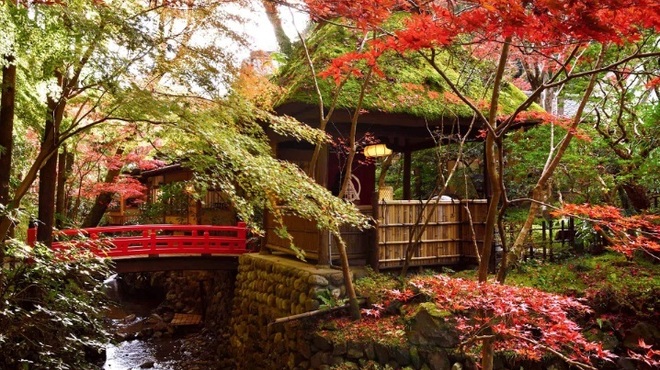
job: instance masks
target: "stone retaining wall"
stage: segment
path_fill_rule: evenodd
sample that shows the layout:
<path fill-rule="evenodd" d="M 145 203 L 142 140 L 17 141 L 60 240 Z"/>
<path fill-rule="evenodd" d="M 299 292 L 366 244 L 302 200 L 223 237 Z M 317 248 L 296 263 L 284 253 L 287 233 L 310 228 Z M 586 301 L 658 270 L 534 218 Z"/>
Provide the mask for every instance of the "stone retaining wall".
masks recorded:
<path fill-rule="evenodd" d="M 248 254 L 240 257 L 231 325 L 232 332 L 231 341 L 232 352 L 239 369 L 253 369 L 258 368 L 271 369 L 293 368 L 305 357 L 298 353 L 306 338 L 306 329 L 297 323 L 270 325 L 275 319 L 316 310 L 324 303 L 320 296 L 328 299 L 345 297 L 342 271 L 336 269 L 322 268 L 280 256 L 270 255 Z"/>
<path fill-rule="evenodd" d="M 185 313 L 191 313 L 203 315 L 205 327 L 210 328 L 222 327 L 226 328 L 228 324 L 233 300 L 235 279 L 236 272 L 221 270 L 212 271 L 200 270 L 189 270 L 187 271 L 172 271 L 145 273 L 131 273 L 121 274 L 124 286 L 132 291 L 127 292 L 133 295 L 142 295 L 151 293 L 162 294 L 165 298 L 158 308 L 158 312 Z"/>
<path fill-rule="evenodd" d="M 234 292 L 235 272 L 231 271 L 217 270 L 219 271 L 172 271 L 164 273 L 155 273 L 154 278 L 163 280 L 160 284 L 166 287 L 167 293 L 163 305 L 169 305 L 176 313 L 192 313 L 201 314 L 204 319 L 204 327 L 225 329 L 229 322 Z"/>
<path fill-rule="evenodd" d="M 299 370 L 308 369 L 404 369 L 439 370 L 477 370 L 476 365 L 471 361 L 451 355 L 449 349 L 437 348 L 423 348 L 413 345 L 387 344 L 376 341 L 366 343 L 364 342 L 346 341 L 334 342 L 319 334 L 305 334 L 306 339 L 301 344 L 307 348 L 295 354 L 296 364 L 289 369 Z"/>

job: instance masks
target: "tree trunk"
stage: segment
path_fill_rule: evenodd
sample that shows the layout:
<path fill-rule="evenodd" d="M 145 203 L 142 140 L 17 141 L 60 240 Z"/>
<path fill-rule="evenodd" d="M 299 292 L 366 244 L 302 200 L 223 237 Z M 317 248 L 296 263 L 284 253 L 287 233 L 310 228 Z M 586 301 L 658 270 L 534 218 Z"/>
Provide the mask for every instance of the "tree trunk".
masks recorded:
<path fill-rule="evenodd" d="M 292 48 L 290 40 L 286 34 L 283 28 L 281 19 L 277 10 L 276 3 L 270 0 L 262 0 L 262 3 L 266 11 L 266 14 L 274 30 L 276 39 L 280 50 L 283 54 L 287 55 L 291 55 Z"/>
<path fill-rule="evenodd" d="M 13 137 L 14 114 L 15 108 L 15 94 L 16 72 L 16 66 L 12 64 L 15 59 L 12 57 L 5 57 L 6 61 L 10 64 L 2 70 L 2 86 L 0 102 L 0 200 L 0 204 L 5 205 L 9 204 L 10 181 L 12 165 Z"/>
<path fill-rule="evenodd" d="M 16 189 L 12 198 L 8 203 L 7 208 L 10 210 L 18 208 L 22 199 L 27 193 L 36 179 L 39 171 L 43 164 L 57 151 L 57 147 L 50 146 L 51 140 L 48 140 L 40 149 L 39 154 L 23 179 Z M 9 218 L 6 217 L 1 219 L 0 224 L 0 240 L 4 240 L 7 236 L 13 224 Z"/>
<path fill-rule="evenodd" d="M 501 139 L 496 138 L 497 123 L 497 115 L 501 84 L 503 79 L 504 71 L 509 53 L 511 37 L 507 37 L 502 47 L 497 70 L 493 84 L 493 92 L 491 97 L 488 124 L 491 127 L 487 134 L 484 148 L 487 173 L 485 180 L 488 189 L 492 191 L 489 201 L 488 213 L 486 217 L 484 235 L 478 270 L 478 278 L 479 282 L 483 282 L 487 281 L 493 245 L 494 232 L 498 216 L 499 205 L 503 192 L 501 180 L 502 176 L 502 162 Z M 484 370 L 490 369 L 484 366 Z"/>
<path fill-rule="evenodd" d="M 630 206 L 638 213 L 650 208 L 651 203 L 649 198 L 645 187 L 631 182 L 621 185 Z"/>
<path fill-rule="evenodd" d="M 501 163 L 499 160 L 498 150 L 494 136 L 490 133 L 488 133 L 485 145 L 487 171 L 488 175 L 486 179 L 488 185 L 492 192 L 489 201 L 488 211 L 485 222 L 485 226 L 484 237 L 480 257 L 478 272 L 478 280 L 483 283 L 487 280 L 490 264 L 494 234 L 498 212 L 499 205 L 502 195 L 502 191 L 500 179 Z"/>
<path fill-rule="evenodd" d="M 550 153 L 542 174 L 537 181 L 532 194 L 533 201 L 530 206 L 530 209 L 525 222 L 516 239 L 507 253 L 509 266 L 502 266 L 498 275 L 498 281 L 504 284 L 508 268 L 515 265 L 523 253 L 524 243 L 530 231 L 540 206 L 538 202 L 544 201 L 546 192 L 543 191 L 567 149 L 579 124 L 582 120 L 582 115 L 592 93 L 598 76 L 597 74 L 592 74 L 577 110 L 572 120 L 571 127 L 562 141 L 554 153 Z M 602 65 L 606 49 L 605 47 L 601 52 L 597 64 L 597 68 Z"/>
<path fill-rule="evenodd" d="M 55 206 L 56 197 L 55 199 L 57 176 L 57 156 L 53 154 L 39 171 L 38 213 L 38 218 L 39 222 L 37 230 L 37 241 L 41 242 L 48 246 L 52 244 L 52 231 L 54 226 Z"/>
<path fill-rule="evenodd" d="M 13 127 L 15 104 L 16 65 L 12 64 L 15 58 L 6 55 L 5 60 L 8 64 L 2 70 L 0 106 L 0 204 L 7 206 L 9 202 L 11 169 L 12 169 L 13 131 Z M 5 253 L 3 240 L 4 241 L 6 235 L 0 239 L 0 263 L 3 263 Z M 4 222 L 10 219 L 3 215 L 0 218 Z"/>
<path fill-rule="evenodd" d="M 65 187 L 68 173 L 67 172 L 68 163 L 67 162 L 68 154 L 65 144 L 62 151 L 59 155 L 58 161 L 57 182 L 55 215 L 56 219 L 56 226 L 59 230 L 64 227 L 64 222 L 67 218 L 66 211 L 66 202 Z"/>
<path fill-rule="evenodd" d="M 481 367 L 484 370 L 492 370 L 494 365 L 494 340 L 491 336 L 490 338 L 483 339 L 481 353 L 482 356 Z M 492 333 L 492 329 L 488 328 L 487 333 Z"/>
<path fill-rule="evenodd" d="M 48 160 L 44 166 L 39 171 L 39 212 L 37 217 L 39 220 L 39 225 L 37 228 L 37 241 L 38 241 L 50 246 L 53 240 L 53 228 L 55 220 L 55 191 L 57 180 L 57 156 L 53 155 Z"/>
<path fill-rule="evenodd" d="M 52 244 L 52 232 L 54 224 L 56 195 L 57 172 L 57 156 L 54 152 L 48 159 L 39 171 L 39 187 L 38 216 L 39 224 L 37 230 L 37 241 L 41 242 L 48 246 Z M 42 146 L 54 148 L 55 153 L 59 144 L 59 130 L 66 103 L 62 97 L 57 102 L 49 98 L 48 103 L 48 117 L 46 121 Z M 62 87 L 63 78 L 61 74 L 57 73 L 58 81 Z"/>
<path fill-rule="evenodd" d="M 95 200 L 92 208 L 83 222 L 82 227 L 85 228 L 98 226 L 110 203 L 114 194 L 110 192 L 105 192 L 98 195 Z M 121 168 L 109 169 L 104 180 L 105 183 L 113 183 L 121 171 Z M 123 148 L 118 148 L 116 151 L 116 156 L 121 156 L 123 153 Z"/>
<path fill-rule="evenodd" d="M 361 317 L 359 304 L 352 281 L 352 278 L 346 251 L 346 245 L 340 234 L 333 234 L 339 252 L 344 282 L 346 286 L 346 292 L 349 302 L 349 310 L 352 320 L 359 320 Z"/>

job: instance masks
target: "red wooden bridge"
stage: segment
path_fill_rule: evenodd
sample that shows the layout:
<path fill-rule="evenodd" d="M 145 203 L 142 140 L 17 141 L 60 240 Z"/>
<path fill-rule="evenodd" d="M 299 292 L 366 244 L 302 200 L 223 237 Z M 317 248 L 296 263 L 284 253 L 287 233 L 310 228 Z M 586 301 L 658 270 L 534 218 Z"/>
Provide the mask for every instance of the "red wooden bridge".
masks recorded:
<path fill-rule="evenodd" d="M 55 233 L 51 248 L 55 250 L 66 249 L 72 246 L 87 247 L 100 257 L 109 257 L 114 261 L 117 272 L 128 272 L 197 269 L 231 269 L 236 267 L 238 256 L 247 252 L 247 229 L 245 223 L 240 222 L 235 226 L 189 225 L 173 225 L 167 224 L 145 225 L 115 226 L 60 230 Z M 28 229 L 28 244 L 33 245 L 36 240 L 36 228 Z"/>

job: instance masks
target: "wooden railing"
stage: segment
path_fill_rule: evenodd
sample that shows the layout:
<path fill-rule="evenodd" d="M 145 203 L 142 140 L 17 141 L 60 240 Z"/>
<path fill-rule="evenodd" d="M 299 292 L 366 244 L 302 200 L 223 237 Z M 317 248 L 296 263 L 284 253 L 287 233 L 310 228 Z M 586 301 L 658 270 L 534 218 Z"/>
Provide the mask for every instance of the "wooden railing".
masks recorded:
<path fill-rule="evenodd" d="M 115 258 L 140 256 L 208 254 L 239 255 L 248 252 L 246 245 L 247 231 L 245 223 L 240 222 L 235 226 L 187 225 L 172 225 L 168 224 L 119 226 L 61 230 L 55 233 L 51 248 L 55 250 L 68 248 L 72 246 L 87 247 L 100 256 Z M 36 228 L 28 229 L 28 244 L 33 245 L 36 240 Z"/>

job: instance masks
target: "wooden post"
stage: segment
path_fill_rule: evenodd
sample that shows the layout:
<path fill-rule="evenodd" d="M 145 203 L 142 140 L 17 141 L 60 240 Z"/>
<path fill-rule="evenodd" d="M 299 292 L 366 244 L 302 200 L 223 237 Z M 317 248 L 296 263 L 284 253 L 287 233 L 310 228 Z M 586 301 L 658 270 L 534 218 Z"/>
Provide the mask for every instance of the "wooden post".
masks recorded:
<path fill-rule="evenodd" d="M 548 222 L 548 238 L 547 243 L 544 243 L 543 254 L 543 260 L 546 260 L 547 256 L 547 247 L 550 247 L 551 249 L 553 234 L 553 227 L 552 222 Z"/>
<path fill-rule="evenodd" d="M 372 234 L 371 243 L 367 259 L 369 264 L 374 271 L 377 272 L 379 271 L 379 229 L 378 231 L 379 223 L 379 197 L 380 199 L 379 189 L 377 188 L 372 196 L 372 217 L 374 220 L 374 227 L 371 231 Z"/>
<path fill-rule="evenodd" d="M 149 245 L 149 249 L 155 253 L 156 249 L 156 241 L 157 231 L 156 229 L 152 229 L 151 231 Z"/>
<path fill-rule="evenodd" d="M 411 161 L 412 157 L 410 151 L 405 151 L 404 154 L 403 178 L 403 197 L 406 201 L 411 199 Z"/>
<path fill-rule="evenodd" d="M 247 236 L 247 227 L 245 222 L 238 222 L 236 226 L 240 228 L 237 233 L 237 236 L 239 240 L 236 245 L 238 247 L 242 250 L 246 250 Z"/>
<path fill-rule="evenodd" d="M 462 263 L 466 254 L 465 252 L 467 248 L 464 246 L 467 242 L 465 238 L 464 231 L 464 225 L 463 225 L 465 217 L 464 218 L 464 213 L 470 212 L 469 207 L 469 200 L 465 199 L 466 200 L 460 200 L 459 206 L 458 221 L 459 222 L 458 227 L 458 250 L 460 255 L 461 263 Z M 440 219 L 439 219 L 436 221 L 445 221 Z"/>
<path fill-rule="evenodd" d="M 332 257 L 330 251 L 330 235 L 328 230 L 321 230 L 317 232 L 319 236 L 318 247 L 318 259 L 317 264 L 321 266 L 329 266 Z M 316 168 L 316 182 L 328 189 L 328 173 L 329 145 L 323 145 L 319 154 L 318 164 Z"/>
<path fill-rule="evenodd" d="M 573 249 L 575 249 L 575 231 L 574 218 L 570 216 L 568 225 L 569 229 L 569 246 Z"/>
<path fill-rule="evenodd" d="M 319 237 L 319 241 L 318 243 L 319 247 L 318 254 L 318 259 L 317 264 L 320 266 L 329 266 L 331 257 L 329 249 L 330 246 L 329 241 L 329 231 L 325 230 L 320 230 L 318 233 Z"/>
<path fill-rule="evenodd" d="M 34 246 L 36 241 L 37 228 L 33 226 L 35 225 L 31 222 L 30 225 L 30 226 L 27 230 L 27 239 L 28 237 L 27 244 L 30 246 Z"/>

